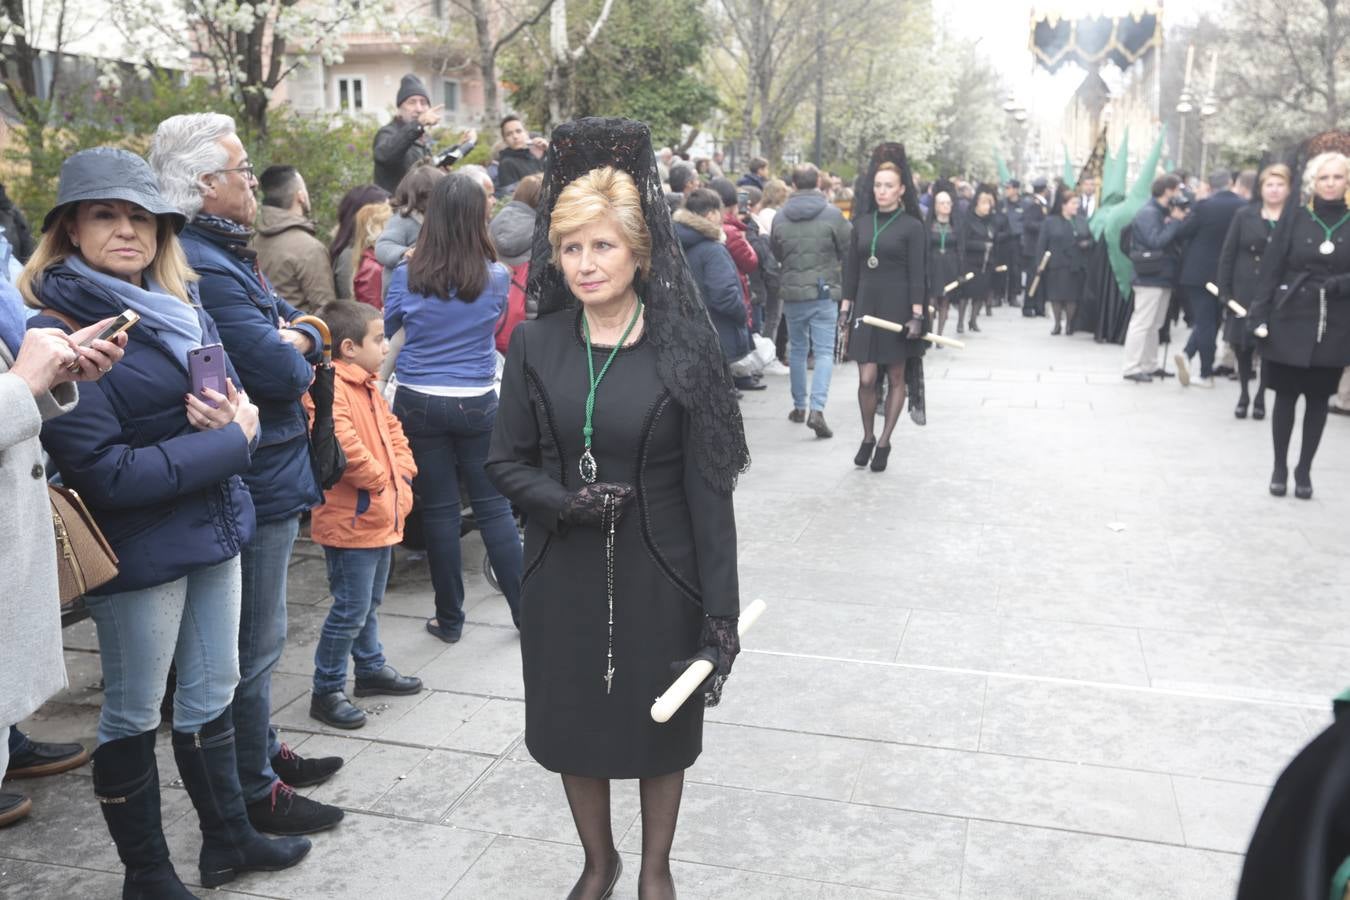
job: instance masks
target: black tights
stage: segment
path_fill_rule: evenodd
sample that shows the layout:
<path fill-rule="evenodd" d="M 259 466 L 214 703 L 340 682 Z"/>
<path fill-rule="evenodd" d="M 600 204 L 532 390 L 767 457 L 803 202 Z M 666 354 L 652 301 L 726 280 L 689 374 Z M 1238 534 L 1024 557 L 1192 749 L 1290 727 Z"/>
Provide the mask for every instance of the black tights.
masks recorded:
<path fill-rule="evenodd" d="M 877 446 L 890 447 L 892 433 L 903 409 L 906 394 L 905 385 L 905 363 L 886 364 L 888 389 L 885 402 L 883 431 Z M 877 380 L 879 368 L 877 363 L 859 363 L 859 377 L 858 398 L 864 433 L 864 441 L 870 442 L 875 439 L 874 424 L 878 402 Z"/>
<path fill-rule="evenodd" d="M 1249 399 L 1248 385 L 1254 376 L 1254 349 L 1237 349 L 1235 352 L 1241 389 L 1240 402 L 1247 403 Z M 1266 388 L 1263 368 L 1258 381 L 1255 404 L 1259 408 L 1263 408 Z"/>
<path fill-rule="evenodd" d="M 608 779 L 563 775 L 562 779 L 575 824 L 584 849 L 585 861 L 582 874 L 568 896 L 568 900 L 597 900 L 613 879 L 620 861 L 614 842 L 610 812 L 610 783 Z M 642 900 L 673 900 L 675 893 L 670 867 L 670 857 L 682 794 L 684 771 L 639 780 L 643 828 L 642 857 L 638 897 Z"/>
<path fill-rule="evenodd" d="M 1296 480 L 1306 483 L 1310 475 L 1311 465 L 1321 439 L 1328 416 L 1328 397 L 1321 395 L 1314 396 L 1305 393 L 1305 406 L 1300 453 L 1295 472 Z M 1274 407 L 1271 416 L 1275 458 L 1275 471 L 1279 473 L 1286 472 L 1289 447 L 1293 430 L 1296 406 L 1299 394 L 1295 392 L 1276 392 Z"/>

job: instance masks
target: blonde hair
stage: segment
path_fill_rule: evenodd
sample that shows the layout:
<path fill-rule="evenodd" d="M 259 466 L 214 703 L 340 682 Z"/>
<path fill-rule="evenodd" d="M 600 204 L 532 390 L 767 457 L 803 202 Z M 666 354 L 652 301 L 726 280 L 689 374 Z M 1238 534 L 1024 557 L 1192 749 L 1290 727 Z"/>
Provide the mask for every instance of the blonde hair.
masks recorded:
<path fill-rule="evenodd" d="M 1350 178 L 1350 158 L 1338 152 L 1328 151 L 1314 156 L 1308 163 L 1303 175 L 1303 189 L 1305 196 L 1305 201 L 1310 201 L 1315 192 L 1314 187 L 1317 175 L 1321 169 L 1330 163 L 1339 163 Z"/>
<path fill-rule="evenodd" d="M 79 255 L 79 251 L 69 236 L 68 227 L 75 217 L 80 203 L 71 203 L 43 234 L 35 250 L 16 281 L 15 285 L 22 295 L 26 305 L 33 308 L 43 308 L 45 304 L 38 295 L 42 278 L 47 270 L 63 262 L 69 257 Z M 170 217 L 159 215 L 157 223 L 157 241 L 155 254 L 146 270 L 154 281 L 167 293 L 190 305 L 188 285 L 199 280 L 198 274 L 189 266 Z"/>
<path fill-rule="evenodd" d="M 1257 184 L 1258 190 L 1263 187 L 1267 179 L 1272 178 L 1279 178 L 1284 180 L 1287 186 L 1290 184 L 1292 179 L 1291 172 L 1288 166 L 1281 163 L 1269 165 L 1262 169 L 1257 179 Z"/>
<path fill-rule="evenodd" d="M 763 207 L 779 209 L 786 201 L 788 196 L 788 186 L 782 179 L 772 178 L 767 181 L 763 189 Z"/>
<path fill-rule="evenodd" d="M 623 239 L 638 261 L 640 272 L 645 276 L 650 272 L 652 243 L 643 213 L 640 194 L 632 177 L 625 172 L 611 167 L 595 168 L 571 182 L 559 194 L 550 218 L 549 238 L 552 249 L 552 264 L 560 265 L 561 247 L 564 237 L 591 223 L 608 212 L 613 214 Z"/>
<path fill-rule="evenodd" d="M 353 281 L 366 249 L 372 248 L 375 244 L 392 214 L 392 206 L 386 201 L 364 205 L 355 214 L 349 282 L 346 286 L 350 295 L 354 295 Z"/>

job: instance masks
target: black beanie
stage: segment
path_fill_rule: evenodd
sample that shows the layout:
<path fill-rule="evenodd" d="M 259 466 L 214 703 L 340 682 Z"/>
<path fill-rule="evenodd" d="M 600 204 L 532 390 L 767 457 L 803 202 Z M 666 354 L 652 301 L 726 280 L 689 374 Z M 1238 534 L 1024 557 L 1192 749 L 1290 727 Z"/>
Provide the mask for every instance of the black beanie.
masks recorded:
<path fill-rule="evenodd" d="M 426 99 L 430 103 L 428 91 L 422 81 L 414 74 L 403 75 L 396 98 L 396 106 L 401 106 L 409 97 L 420 96 Z"/>

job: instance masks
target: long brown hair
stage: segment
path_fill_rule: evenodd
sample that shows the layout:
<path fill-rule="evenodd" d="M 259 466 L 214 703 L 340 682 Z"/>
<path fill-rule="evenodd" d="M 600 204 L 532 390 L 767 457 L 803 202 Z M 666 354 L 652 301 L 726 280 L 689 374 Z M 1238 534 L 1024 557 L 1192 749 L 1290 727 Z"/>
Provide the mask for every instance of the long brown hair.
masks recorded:
<path fill-rule="evenodd" d="M 498 258 L 489 234 L 487 219 L 487 200 L 482 185 L 473 179 L 460 174 L 451 174 L 436 183 L 427 202 L 426 211 L 414 254 L 408 263 L 407 279 L 409 291 L 448 300 L 453 297 L 471 303 L 483 293 L 488 281 L 488 264 Z"/>
<path fill-rule="evenodd" d="M 80 203 L 70 203 L 55 222 L 44 232 L 36 248 L 15 283 L 27 306 L 41 309 L 46 305 L 38 295 L 43 275 L 49 269 L 80 253 L 69 236 L 68 227 L 76 215 Z M 157 238 L 155 255 L 145 270 L 164 291 L 185 303 L 191 303 L 187 285 L 200 279 L 189 265 L 173 226 L 173 221 L 168 215 L 157 217 Z"/>
<path fill-rule="evenodd" d="M 411 216 L 412 212 L 426 213 L 428 199 L 434 187 L 446 174 L 442 169 L 428 164 L 414 166 L 399 183 L 390 202 L 395 211 L 405 216 Z"/>

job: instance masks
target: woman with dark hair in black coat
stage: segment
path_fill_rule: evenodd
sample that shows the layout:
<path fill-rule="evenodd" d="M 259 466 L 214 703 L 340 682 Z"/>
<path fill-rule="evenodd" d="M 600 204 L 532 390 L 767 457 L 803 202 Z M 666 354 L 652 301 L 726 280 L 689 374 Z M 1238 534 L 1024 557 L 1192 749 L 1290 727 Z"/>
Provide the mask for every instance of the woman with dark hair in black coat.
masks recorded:
<path fill-rule="evenodd" d="M 1271 422 L 1275 456 L 1269 492 L 1283 497 L 1287 489 L 1287 457 L 1299 394 L 1306 399 L 1299 459 L 1294 471 L 1296 497 L 1309 500 L 1314 494 L 1309 472 L 1327 419 L 1329 398 L 1336 392 L 1342 369 L 1350 364 L 1350 214 L 1345 197 L 1350 176 L 1350 159 L 1338 152 L 1319 153 L 1308 163 L 1303 181 L 1311 196 L 1307 206 L 1286 207 L 1262 266 L 1260 290 L 1249 316 L 1260 350 L 1269 386 L 1277 393 Z"/>
<path fill-rule="evenodd" d="M 992 286 L 993 255 L 998 238 L 998 230 L 994 215 L 996 200 L 994 188 L 982 183 L 977 188 L 967 213 L 959 219 L 958 236 L 960 245 L 963 276 L 968 273 L 974 276 L 960 288 L 957 332 L 965 331 L 963 320 L 969 306 L 968 326 L 971 331 L 978 332 L 977 316 L 988 300 Z"/>
<path fill-rule="evenodd" d="M 1073 322 L 1083 290 L 1089 253 L 1093 240 L 1086 221 L 1077 215 L 1080 203 L 1078 195 L 1070 188 L 1061 185 L 1057 191 L 1051 209 L 1040 230 L 1035 257 L 1039 261 L 1048 250 L 1050 256 L 1043 274 L 1041 285 L 1054 310 L 1054 325 L 1051 335 L 1073 334 Z"/>
<path fill-rule="evenodd" d="M 935 185 L 932 207 L 926 222 L 928 247 L 927 262 L 927 294 L 937 313 L 937 333 L 942 335 L 947 320 L 952 296 L 958 289 L 946 290 L 947 286 L 959 282 L 962 272 L 954 214 L 954 190 L 948 182 L 940 182 Z"/>
<path fill-rule="evenodd" d="M 1259 201 L 1247 205 L 1236 213 L 1227 235 L 1219 261 L 1217 283 L 1222 301 L 1234 300 L 1246 310 L 1255 304 L 1258 290 L 1260 266 L 1288 196 L 1291 178 L 1288 167 L 1280 163 L 1263 169 L 1258 179 Z M 1247 327 L 1247 320 L 1225 307 L 1224 340 L 1232 346 L 1237 359 L 1241 393 L 1234 413 L 1238 419 L 1246 418 L 1250 399 L 1248 385 L 1253 375 L 1254 356 L 1257 344 Z M 1251 417 L 1257 420 L 1265 419 L 1266 372 L 1263 365 Z"/>

